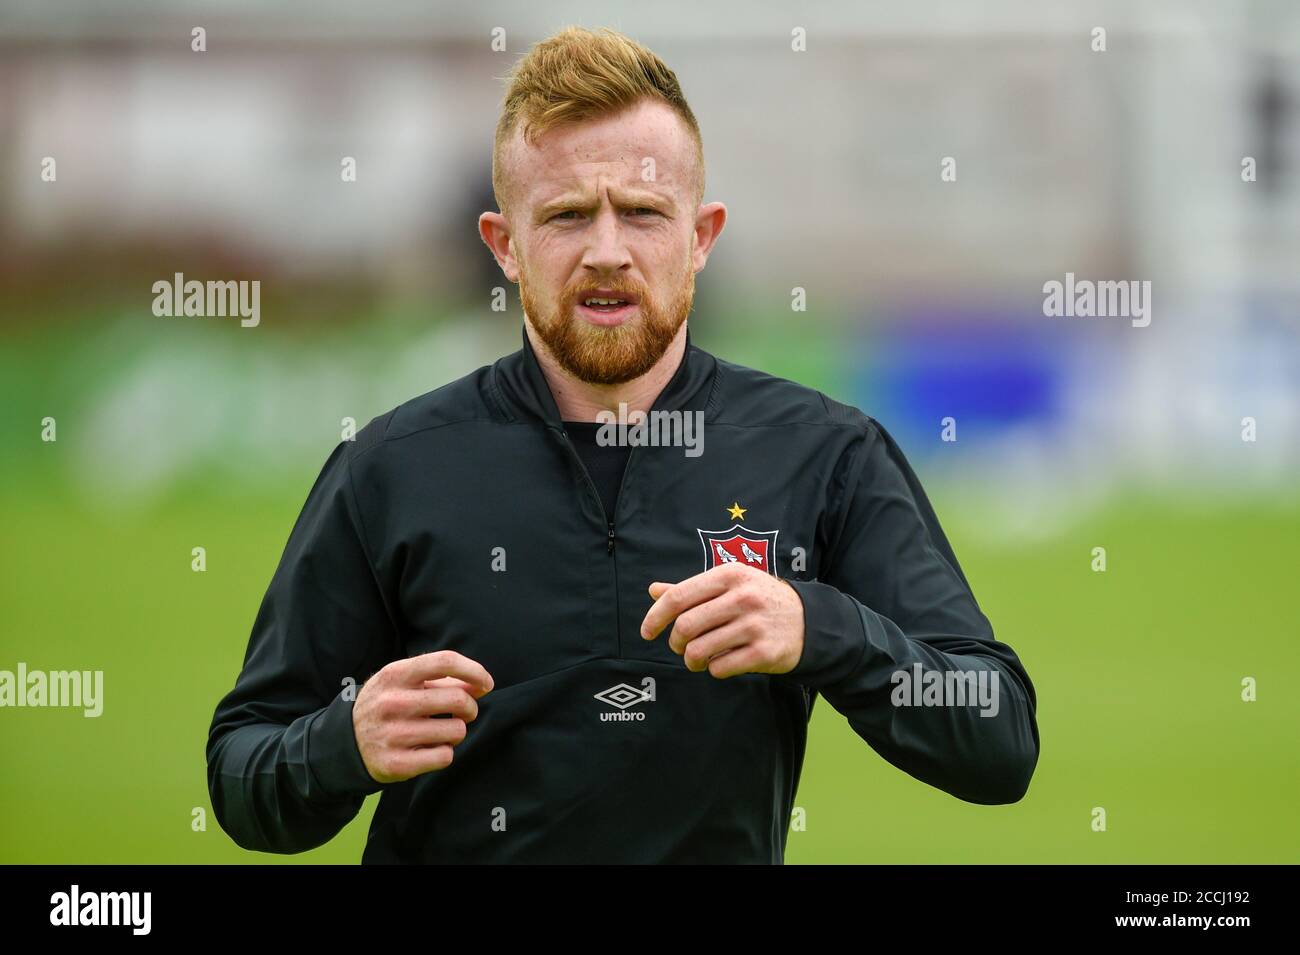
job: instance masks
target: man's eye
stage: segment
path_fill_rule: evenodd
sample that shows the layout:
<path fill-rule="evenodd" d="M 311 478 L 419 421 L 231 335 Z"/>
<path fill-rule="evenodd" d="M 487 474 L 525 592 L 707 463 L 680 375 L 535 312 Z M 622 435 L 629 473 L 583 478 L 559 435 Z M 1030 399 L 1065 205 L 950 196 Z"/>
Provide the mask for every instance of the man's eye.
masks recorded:
<path fill-rule="evenodd" d="M 582 213 L 577 210 L 565 210 L 551 216 L 549 221 L 563 220 L 564 221 L 572 221 L 572 219 L 567 219 L 564 217 L 580 217 Z M 646 215 L 655 216 L 663 215 L 658 210 L 648 207 L 639 207 L 632 210 L 632 214 L 638 216 Z"/>

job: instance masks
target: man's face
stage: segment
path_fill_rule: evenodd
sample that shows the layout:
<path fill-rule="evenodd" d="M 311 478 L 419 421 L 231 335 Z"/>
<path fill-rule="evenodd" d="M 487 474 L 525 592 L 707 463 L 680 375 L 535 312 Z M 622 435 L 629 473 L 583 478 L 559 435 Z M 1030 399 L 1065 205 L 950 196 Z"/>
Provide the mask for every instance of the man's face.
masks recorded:
<path fill-rule="evenodd" d="M 510 181 L 509 254 L 501 261 L 509 277 L 518 279 L 526 318 L 559 365 L 579 380 L 599 384 L 620 384 L 645 374 L 663 355 L 692 309 L 695 272 L 705 264 L 697 232 L 701 210 L 696 204 L 696 164 L 693 144 L 682 120 L 664 103 L 648 99 L 616 115 L 549 130 L 534 147 L 524 143 L 519 132 L 507 157 Z M 720 227 L 720 221 L 707 214 L 704 236 L 710 246 Z M 616 300 L 616 304 L 602 304 L 592 299 Z"/>

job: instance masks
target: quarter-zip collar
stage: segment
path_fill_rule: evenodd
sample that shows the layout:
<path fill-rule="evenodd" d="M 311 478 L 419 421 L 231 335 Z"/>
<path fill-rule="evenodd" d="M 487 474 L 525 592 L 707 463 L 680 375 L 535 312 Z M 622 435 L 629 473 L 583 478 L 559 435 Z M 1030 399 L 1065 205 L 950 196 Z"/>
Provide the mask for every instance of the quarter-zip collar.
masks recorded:
<path fill-rule="evenodd" d="M 507 417 L 511 419 L 538 419 L 550 426 L 563 428 L 562 420 L 555 400 L 527 334 L 526 327 L 521 327 L 523 345 L 521 349 L 497 360 L 492 367 L 492 386 Z M 719 370 L 716 358 L 692 344 L 688 324 L 684 355 L 676 371 L 652 405 L 651 411 L 704 410 L 706 420 L 712 416 L 715 409 L 717 377 Z"/>

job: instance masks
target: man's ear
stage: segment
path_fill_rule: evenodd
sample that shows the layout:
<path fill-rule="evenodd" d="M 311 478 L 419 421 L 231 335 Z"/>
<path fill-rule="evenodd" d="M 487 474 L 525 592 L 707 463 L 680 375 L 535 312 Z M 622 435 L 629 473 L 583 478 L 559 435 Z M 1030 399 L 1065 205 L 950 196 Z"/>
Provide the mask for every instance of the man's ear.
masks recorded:
<path fill-rule="evenodd" d="M 699 206 L 694 229 L 694 248 L 692 252 L 692 263 L 696 273 L 703 268 L 710 252 L 725 227 L 727 212 L 725 205 L 719 201 Z"/>
<path fill-rule="evenodd" d="M 517 283 L 519 274 L 517 262 L 515 258 L 508 220 L 499 212 L 484 212 L 479 218 L 478 223 L 480 236 L 492 252 L 507 279 L 513 283 Z"/>

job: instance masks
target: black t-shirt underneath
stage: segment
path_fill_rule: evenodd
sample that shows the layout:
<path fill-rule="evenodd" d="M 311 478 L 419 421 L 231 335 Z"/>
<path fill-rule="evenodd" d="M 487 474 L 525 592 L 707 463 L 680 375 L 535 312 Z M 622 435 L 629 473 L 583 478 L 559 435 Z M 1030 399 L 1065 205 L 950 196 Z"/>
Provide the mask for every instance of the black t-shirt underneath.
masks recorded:
<path fill-rule="evenodd" d="M 625 445 L 599 445 L 596 440 L 598 430 L 602 425 L 595 422 L 564 421 L 563 425 L 599 493 L 608 521 L 612 523 L 622 478 L 631 448 Z"/>

